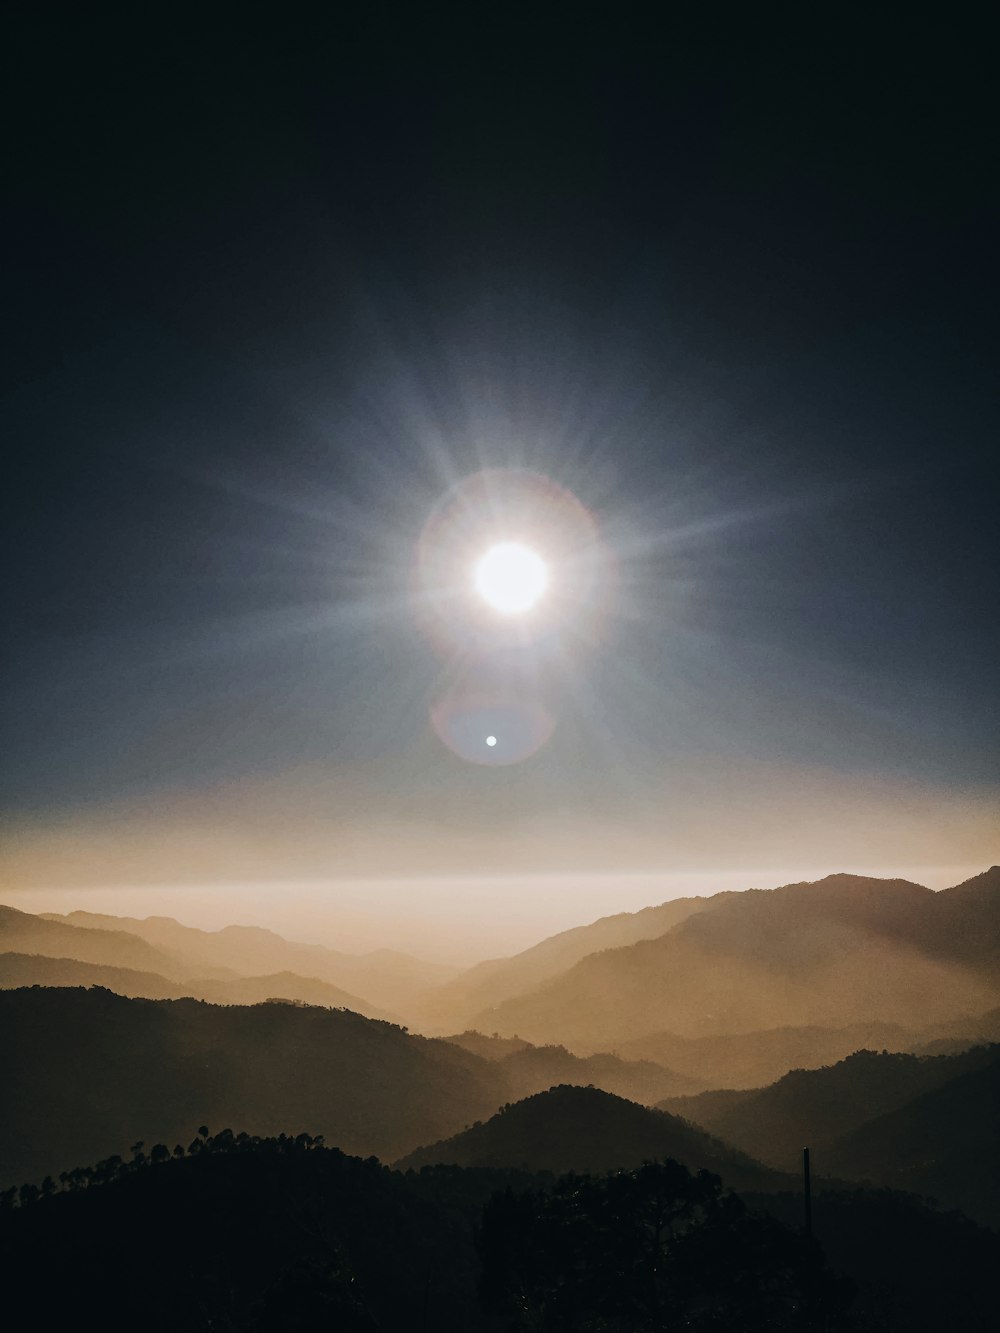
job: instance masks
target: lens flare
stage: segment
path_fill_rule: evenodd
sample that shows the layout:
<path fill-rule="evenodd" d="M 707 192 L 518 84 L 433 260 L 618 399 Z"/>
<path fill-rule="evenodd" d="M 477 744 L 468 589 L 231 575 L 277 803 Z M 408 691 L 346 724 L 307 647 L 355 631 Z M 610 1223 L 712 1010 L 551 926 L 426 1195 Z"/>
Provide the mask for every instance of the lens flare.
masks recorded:
<path fill-rule="evenodd" d="M 556 727 L 556 718 L 538 695 L 501 685 L 485 686 L 473 684 L 468 686 L 458 685 L 446 691 L 431 708 L 431 722 L 439 738 L 459 759 L 475 764 L 495 767 L 521 763 L 536 754 L 550 739 Z"/>

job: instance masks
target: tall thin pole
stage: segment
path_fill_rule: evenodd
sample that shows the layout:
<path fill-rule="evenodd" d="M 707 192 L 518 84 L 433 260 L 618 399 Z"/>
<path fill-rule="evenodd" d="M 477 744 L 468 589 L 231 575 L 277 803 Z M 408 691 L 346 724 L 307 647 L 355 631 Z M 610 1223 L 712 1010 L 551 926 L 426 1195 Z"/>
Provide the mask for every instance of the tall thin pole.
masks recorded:
<path fill-rule="evenodd" d="M 804 1205 L 804 1215 L 805 1231 L 807 1235 L 811 1236 L 812 1230 L 811 1191 L 810 1166 L 810 1149 L 806 1146 L 803 1150 Z"/>

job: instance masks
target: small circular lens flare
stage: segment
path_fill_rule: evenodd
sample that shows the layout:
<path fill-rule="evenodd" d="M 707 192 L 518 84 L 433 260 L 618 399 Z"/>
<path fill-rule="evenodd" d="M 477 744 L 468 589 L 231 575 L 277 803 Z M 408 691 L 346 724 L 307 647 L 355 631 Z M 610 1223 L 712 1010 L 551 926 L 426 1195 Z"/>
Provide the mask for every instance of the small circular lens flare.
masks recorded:
<path fill-rule="evenodd" d="M 476 589 L 482 598 L 497 611 L 506 615 L 522 613 L 532 608 L 544 594 L 548 585 L 548 570 L 546 564 L 536 552 L 517 542 L 504 542 L 491 547 L 476 565 L 474 579 Z"/>
<path fill-rule="evenodd" d="M 474 764 L 493 767 L 521 763 L 540 751 L 555 731 L 556 718 L 536 694 L 517 691 L 503 685 L 463 686 L 459 684 L 449 689 L 431 706 L 431 722 L 440 740 L 460 759 Z"/>

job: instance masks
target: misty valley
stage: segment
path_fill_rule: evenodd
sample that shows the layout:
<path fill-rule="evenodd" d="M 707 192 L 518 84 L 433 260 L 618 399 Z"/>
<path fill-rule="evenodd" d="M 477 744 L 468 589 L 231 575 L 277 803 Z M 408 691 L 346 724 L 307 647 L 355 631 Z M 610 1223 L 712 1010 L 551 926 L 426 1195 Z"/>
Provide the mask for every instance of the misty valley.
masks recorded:
<path fill-rule="evenodd" d="M 386 950 L 351 955 L 236 924 L 218 931 L 86 912 L 32 914 L 0 906 L 0 1230 L 5 1302 L 24 1328 L 78 1323 L 83 1292 L 95 1292 L 95 1326 L 111 1329 L 582 1330 L 740 1329 L 985 1330 L 996 1316 L 990 1277 L 1000 1265 L 1000 866 L 941 892 L 904 881 L 835 874 L 817 882 L 678 900 L 569 929 L 517 954 L 462 970 Z M 810 1215 L 805 1214 L 802 1148 L 810 1148 Z"/>

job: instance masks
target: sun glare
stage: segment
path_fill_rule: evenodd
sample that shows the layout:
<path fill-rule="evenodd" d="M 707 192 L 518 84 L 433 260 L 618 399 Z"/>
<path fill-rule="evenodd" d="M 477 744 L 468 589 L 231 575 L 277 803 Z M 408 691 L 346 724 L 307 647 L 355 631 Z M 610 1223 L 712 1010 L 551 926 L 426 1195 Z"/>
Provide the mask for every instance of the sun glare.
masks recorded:
<path fill-rule="evenodd" d="M 474 581 L 477 592 L 494 609 L 503 614 L 518 614 L 531 609 L 545 593 L 548 585 L 548 568 L 540 556 L 534 551 L 520 543 L 506 542 L 495 545 L 484 554 L 475 567 Z"/>

